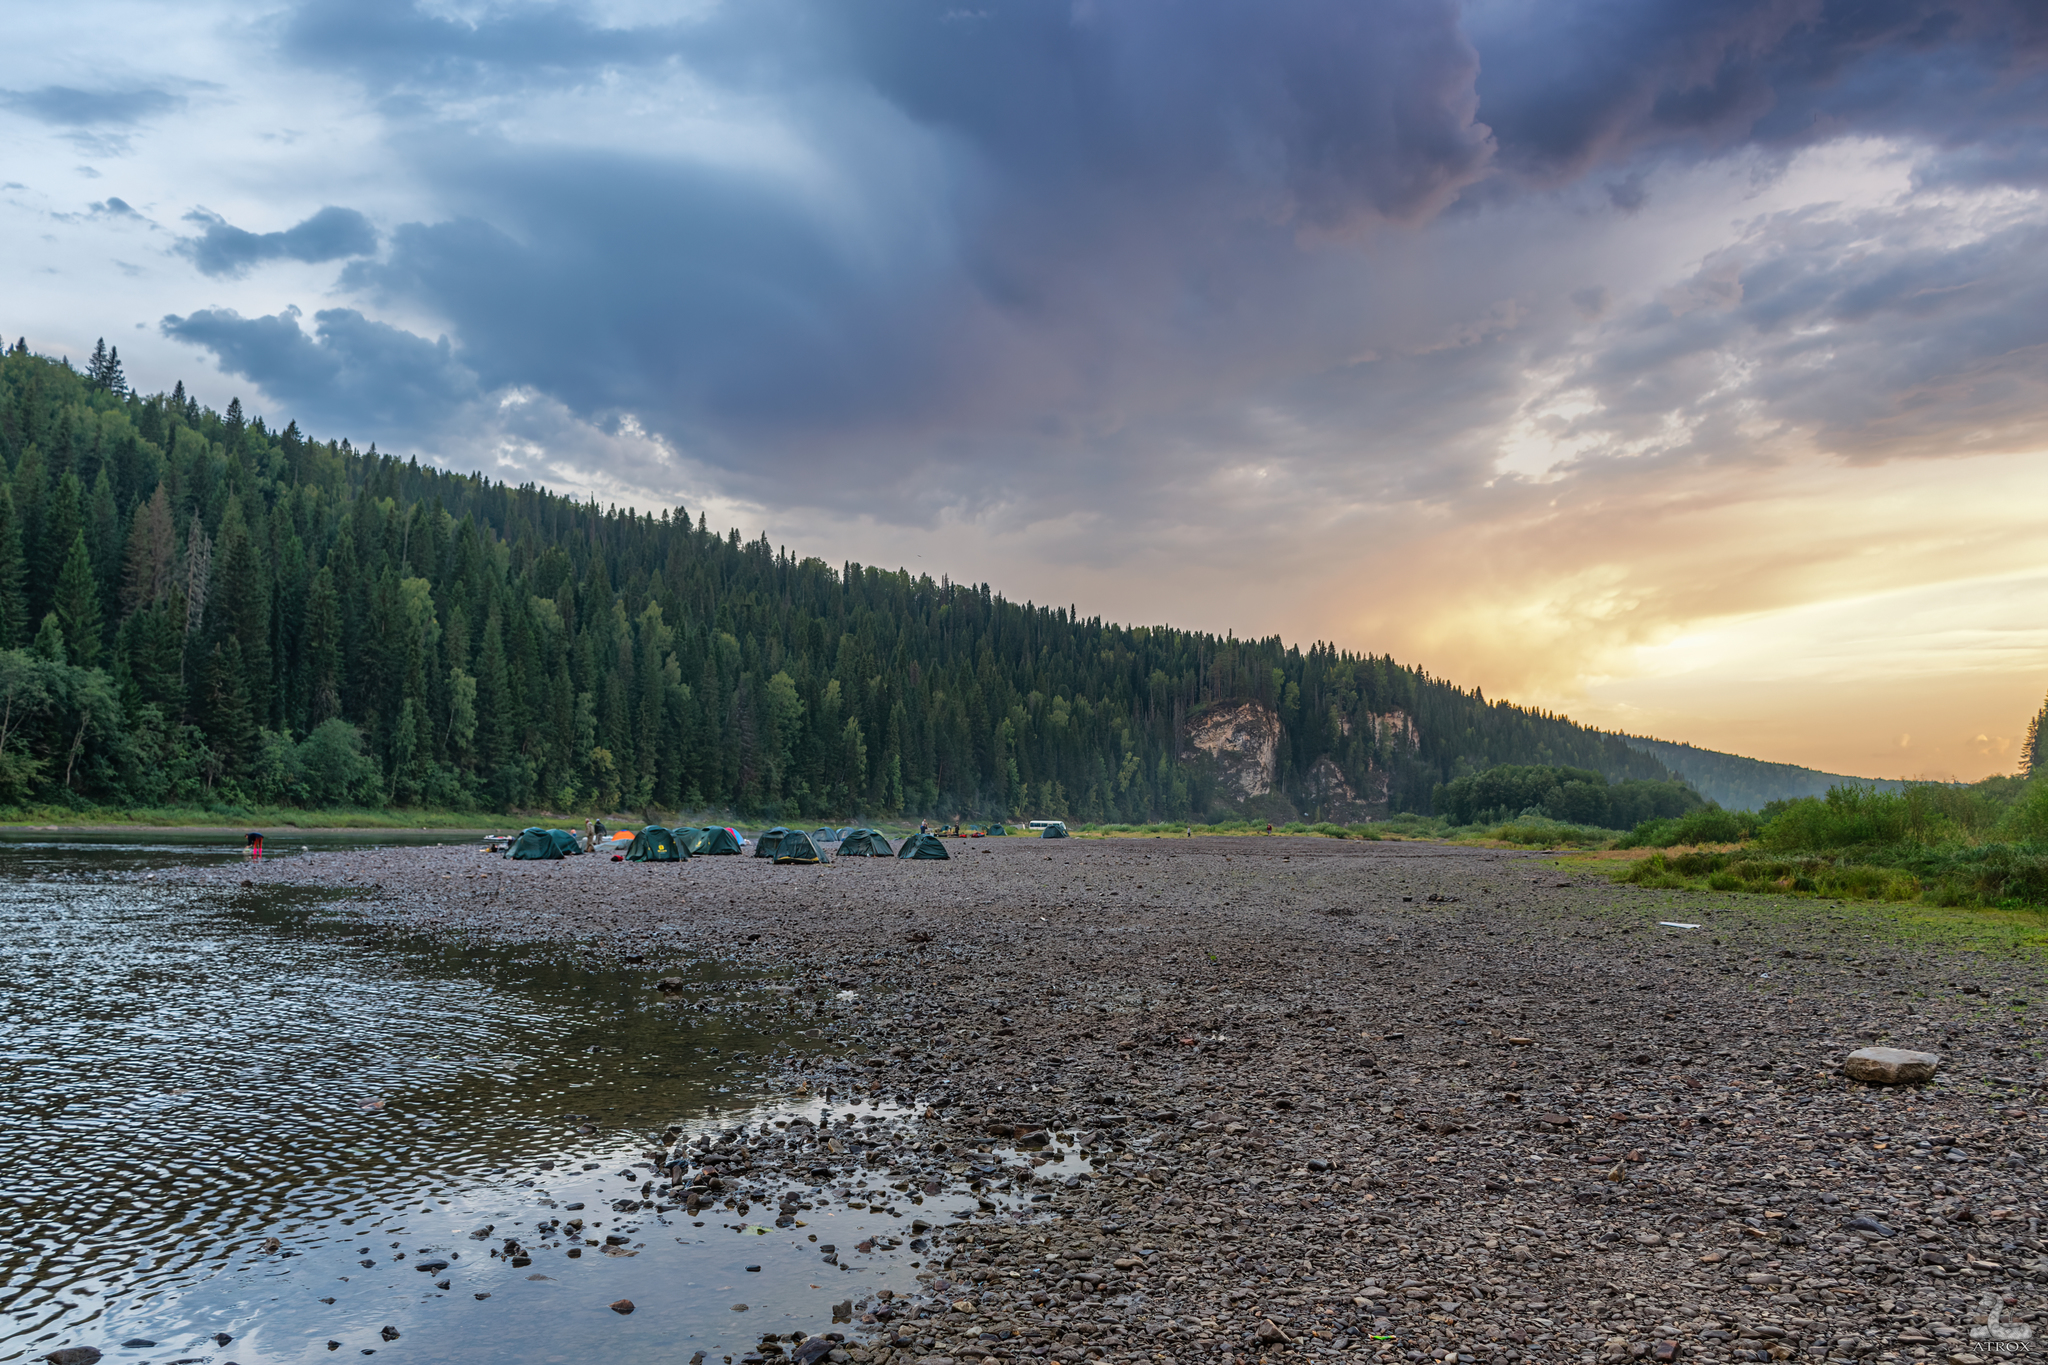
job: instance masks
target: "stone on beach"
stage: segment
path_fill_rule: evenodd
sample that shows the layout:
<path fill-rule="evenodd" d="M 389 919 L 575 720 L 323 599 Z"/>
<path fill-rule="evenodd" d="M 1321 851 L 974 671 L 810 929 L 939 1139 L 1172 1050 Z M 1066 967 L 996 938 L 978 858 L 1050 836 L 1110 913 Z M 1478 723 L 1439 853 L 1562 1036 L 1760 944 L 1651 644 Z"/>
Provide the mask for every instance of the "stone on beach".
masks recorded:
<path fill-rule="evenodd" d="M 1852 1079 L 1877 1084 L 1905 1084 L 1925 1082 L 1932 1079 L 1942 1060 L 1940 1054 L 1884 1047 L 1870 1047 L 1851 1052 L 1844 1061 L 1842 1069 Z"/>

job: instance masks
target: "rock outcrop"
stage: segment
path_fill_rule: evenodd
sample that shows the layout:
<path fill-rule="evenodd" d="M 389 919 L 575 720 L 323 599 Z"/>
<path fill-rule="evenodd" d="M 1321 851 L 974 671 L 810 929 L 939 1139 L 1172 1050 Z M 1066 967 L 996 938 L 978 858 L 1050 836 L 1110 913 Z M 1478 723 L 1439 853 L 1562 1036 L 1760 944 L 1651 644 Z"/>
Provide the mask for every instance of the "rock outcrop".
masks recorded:
<path fill-rule="evenodd" d="M 1224 794 L 1231 800 L 1241 801 L 1268 794 L 1274 788 L 1276 756 L 1281 730 L 1280 718 L 1272 709 L 1254 700 L 1220 705 L 1189 721 L 1183 758 L 1204 754 L 1214 761 Z"/>

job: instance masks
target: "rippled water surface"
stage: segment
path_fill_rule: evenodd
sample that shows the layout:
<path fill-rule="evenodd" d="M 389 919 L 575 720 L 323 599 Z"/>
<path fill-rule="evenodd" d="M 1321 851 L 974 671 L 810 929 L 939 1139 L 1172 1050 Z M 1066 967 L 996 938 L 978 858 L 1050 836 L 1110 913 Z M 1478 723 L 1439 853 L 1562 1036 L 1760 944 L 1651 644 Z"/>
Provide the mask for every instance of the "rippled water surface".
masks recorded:
<path fill-rule="evenodd" d="M 614 1211 L 651 1181 L 649 1134 L 671 1123 L 718 1126 L 820 1111 L 746 1079 L 785 1024 L 773 1010 L 679 1011 L 650 1007 L 652 978 L 673 964 L 613 968 L 563 953 L 397 941 L 357 926 L 345 898 L 269 889 L 236 895 L 150 878 L 150 870 L 243 854 L 220 837 L 49 836 L 0 838 L 0 1203 L 0 1361 L 34 1359 L 63 1344 L 98 1345 L 110 1360 L 264 1363 L 367 1354 L 423 1361 L 553 1361 L 736 1356 L 765 1332 L 824 1329 L 834 1302 L 882 1288 L 913 1289 L 910 1249 L 824 1265 L 818 1246 L 883 1232 L 906 1238 L 904 1212 L 820 1207 L 802 1228 L 774 1228 L 732 1212 Z M 590 1238 L 624 1232 L 634 1256 L 578 1255 L 543 1223 L 584 1217 Z M 516 1234 L 533 1261 L 516 1268 L 489 1249 Z M 702 964 L 688 971 L 715 995 L 722 969 Z M 347 839 L 294 836 L 290 845 L 348 846 Z M 624 1297 L 637 1305 L 630 1317 L 606 1307 Z"/>

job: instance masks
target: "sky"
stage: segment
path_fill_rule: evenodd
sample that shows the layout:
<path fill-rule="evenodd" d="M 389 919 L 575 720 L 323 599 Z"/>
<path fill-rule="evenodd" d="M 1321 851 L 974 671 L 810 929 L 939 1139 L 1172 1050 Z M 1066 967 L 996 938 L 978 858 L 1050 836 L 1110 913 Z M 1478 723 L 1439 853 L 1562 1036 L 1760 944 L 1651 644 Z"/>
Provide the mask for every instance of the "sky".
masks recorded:
<path fill-rule="evenodd" d="M 929 572 L 1112 619 L 1336 643 L 1597 725 L 1861 776 L 1965 778 L 2010 771 L 2048 671 L 2048 8 L 2015 0 L 1072 0 L 749 0 L 745 3 L 84 0 L 14 11 L 0 59 L 0 331 L 79 361 L 103 335 L 147 391 L 182 381 L 205 402 L 453 467 L 648 509 L 682 507 L 805 554 Z"/>

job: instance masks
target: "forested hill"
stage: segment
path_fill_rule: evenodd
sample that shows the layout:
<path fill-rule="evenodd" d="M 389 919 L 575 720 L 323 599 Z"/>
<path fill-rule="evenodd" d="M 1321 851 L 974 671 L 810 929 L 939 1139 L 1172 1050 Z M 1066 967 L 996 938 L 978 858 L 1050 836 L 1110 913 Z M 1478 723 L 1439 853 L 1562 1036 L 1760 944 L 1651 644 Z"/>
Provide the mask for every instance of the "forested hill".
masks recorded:
<path fill-rule="evenodd" d="M 1707 798 L 1730 810 L 1760 810 L 1772 801 L 1824 795 L 1835 786 L 1861 786 L 1890 792 L 1906 785 L 1902 781 L 1867 779 L 1824 772 L 1789 764 L 1773 763 L 1669 741 L 1625 735 L 1625 742 L 1632 748 L 1656 758 Z"/>
<path fill-rule="evenodd" d="M 85 373 L 16 344 L 0 367 L 0 804 L 378 803 L 551 811 L 727 808 L 765 819 L 872 814 L 1041 814 L 1106 819 L 1200 816 L 1233 795 L 1209 756 L 1184 747 L 1189 722 L 1222 703 L 1263 702 L 1279 718 L 1268 806 L 1425 809 L 1436 784 L 1497 763 L 1572 765 L 1620 778 L 1666 776 L 1656 759 L 1563 718 L 1494 702 L 1383 658 L 1161 628 L 1124 627 L 897 570 L 829 565 L 713 530 L 682 508 L 647 516 L 421 466 L 244 415 L 238 400 L 217 413 L 185 394 L 128 393 L 115 355 L 98 355 Z"/>

